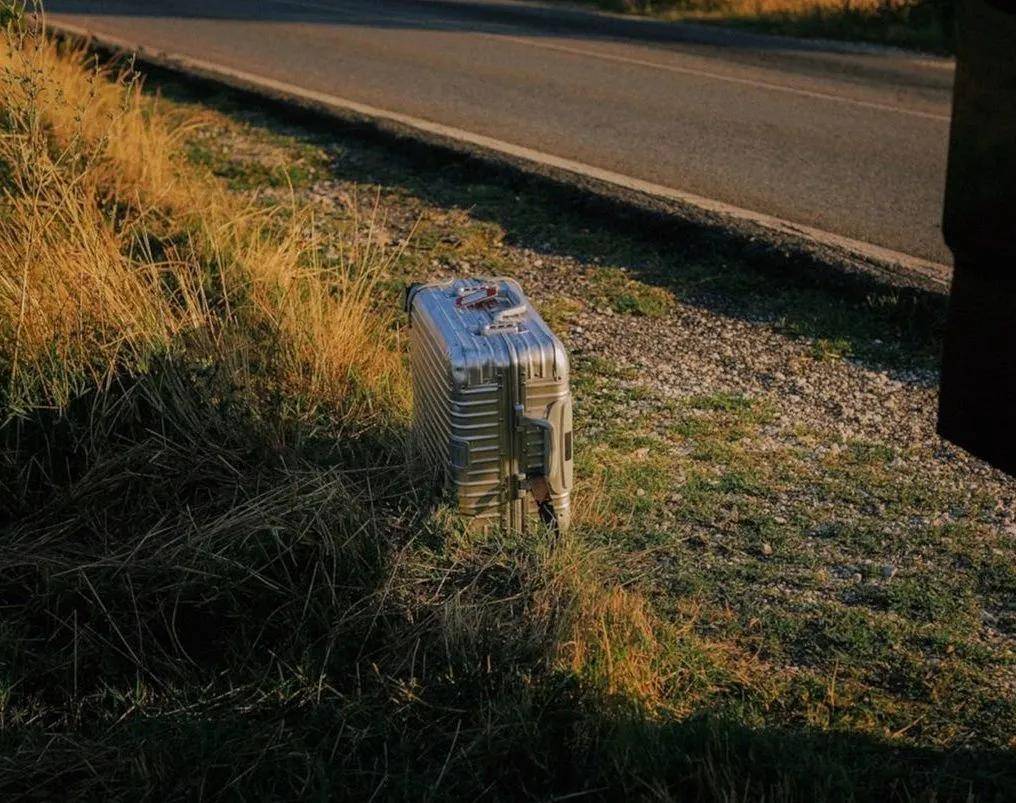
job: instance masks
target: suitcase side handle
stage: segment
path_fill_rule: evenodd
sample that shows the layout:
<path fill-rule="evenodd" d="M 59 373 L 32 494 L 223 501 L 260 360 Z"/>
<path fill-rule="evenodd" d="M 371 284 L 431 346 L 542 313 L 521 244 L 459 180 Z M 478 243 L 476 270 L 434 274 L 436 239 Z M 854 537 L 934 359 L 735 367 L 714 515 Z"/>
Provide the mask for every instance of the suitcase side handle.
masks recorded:
<path fill-rule="evenodd" d="M 543 464 L 543 475 L 551 487 L 556 487 L 557 476 L 560 472 L 556 465 L 556 433 L 554 424 L 549 419 L 539 418 L 525 418 L 524 423 L 542 430 L 543 450 L 542 460 Z"/>
<path fill-rule="evenodd" d="M 571 425 L 570 409 L 561 408 L 561 421 L 556 420 L 558 412 L 552 409 L 548 418 L 523 418 L 524 424 L 542 430 L 543 440 L 543 476 L 554 493 L 565 493 L 570 488 L 571 478 L 569 469 L 571 457 L 570 451 Z M 564 454 L 560 453 L 563 448 Z"/>

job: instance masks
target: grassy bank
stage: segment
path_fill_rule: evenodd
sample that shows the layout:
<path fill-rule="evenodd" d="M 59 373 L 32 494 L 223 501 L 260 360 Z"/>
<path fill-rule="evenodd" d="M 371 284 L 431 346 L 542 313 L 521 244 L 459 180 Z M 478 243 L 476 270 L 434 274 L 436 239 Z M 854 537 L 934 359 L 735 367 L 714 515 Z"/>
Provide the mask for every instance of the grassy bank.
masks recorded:
<path fill-rule="evenodd" d="M 661 242 L 620 221 L 595 220 L 571 198 L 446 157 L 377 142 L 349 130 L 299 128 L 236 97 L 97 73 L 85 54 L 14 33 L 5 41 L 0 150 L 0 444 L 0 788 L 7 797 L 550 799 L 579 794 L 599 799 L 1006 800 L 1013 789 L 1013 486 L 926 435 L 942 300 L 877 288 L 848 292 L 765 270 L 755 253 L 681 232 Z M 466 534 L 431 500 L 406 453 L 407 396 L 397 296 L 403 281 L 456 272 L 518 275 L 573 351 L 578 471 L 576 530 L 566 540 Z M 898 430 L 862 417 L 877 402 Z M 678 333 L 680 346 L 660 348 L 665 330 Z"/>
<path fill-rule="evenodd" d="M 865 42 L 911 48 L 939 53 L 950 53 L 953 49 L 953 0 L 582 0 L 608 11 L 645 15 L 666 19 L 733 25 L 769 33 L 803 37 Z"/>

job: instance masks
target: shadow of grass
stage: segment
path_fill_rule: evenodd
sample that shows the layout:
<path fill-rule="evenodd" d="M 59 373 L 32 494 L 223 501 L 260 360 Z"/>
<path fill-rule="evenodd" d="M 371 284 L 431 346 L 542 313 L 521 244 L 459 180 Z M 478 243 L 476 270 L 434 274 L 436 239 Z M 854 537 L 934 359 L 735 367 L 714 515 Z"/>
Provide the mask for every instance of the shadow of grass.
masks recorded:
<path fill-rule="evenodd" d="M 722 800 L 827 801 L 1008 801 L 1016 789 L 1016 763 L 1005 751 L 913 749 L 860 735 L 804 729 L 751 728 L 712 716 L 675 721 L 603 717 L 565 681 L 546 680 L 529 689 L 514 687 L 479 705 L 451 689 L 416 700 L 397 697 L 395 684 L 369 675 L 352 684 L 353 664 L 336 664 L 317 697 L 288 703 L 234 700 L 217 705 L 195 704 L 195 711 L 133 716 L 111 729 L 78 730 L 59 740 L 33 726 L 8 729 L 0 739 L 0 778 L 19 768 L 18 782 L 6 786 L 8 793 L 64 789 L 118 799 L 158 788 L 160 799 L 211 798 L 557 800 L 568 796 L 598 800 L 638 799 L 704 801 Z M 476 679 L 464 676 L 459 683 L 471 686 Z"/>

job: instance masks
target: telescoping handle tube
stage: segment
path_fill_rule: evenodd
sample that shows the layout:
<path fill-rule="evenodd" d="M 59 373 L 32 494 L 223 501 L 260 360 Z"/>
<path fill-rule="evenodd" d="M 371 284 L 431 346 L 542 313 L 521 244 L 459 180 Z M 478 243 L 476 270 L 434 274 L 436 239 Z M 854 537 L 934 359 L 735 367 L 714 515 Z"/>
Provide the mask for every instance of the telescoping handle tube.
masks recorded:
<path fill-rule="evenodd" d="M 504 289 L 499 291 L 500 295 L 510 302 L 513 306 L 503 312 L 507 315 L 520 314 L 514 311 L 526 312 L 526 300 L 516 289 L 514 283 L 510 281 L 498 281 L 497 286 Z"/>

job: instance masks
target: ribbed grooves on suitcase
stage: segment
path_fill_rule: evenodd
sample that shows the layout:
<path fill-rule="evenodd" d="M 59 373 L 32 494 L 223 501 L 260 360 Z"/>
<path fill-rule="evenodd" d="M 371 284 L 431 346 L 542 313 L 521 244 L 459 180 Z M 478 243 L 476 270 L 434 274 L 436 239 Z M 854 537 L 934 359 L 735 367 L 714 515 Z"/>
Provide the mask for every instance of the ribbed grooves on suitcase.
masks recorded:
<path fill-rule="evenodd" d="M 464 470 L 452 473 L 452 481 L 455 487 L 460 510 L 471 515 L 484 516 L 499 516 L 503 493 L 501 435 L 501 407 L 500 388 L 496 385 L 487 385 L 476 388 L 463 389 L 452 399 L 452 437 L 467 441 L 469 445 L 469 461 Z"/>
<path fill-rule="evenodd" d="M 414 432 L 418 440 L 418 445 L 433 462 L 442 467 L 446 465 L 448 457 L 448 442 L 450 431 L 449 411 L 452 382 L 446 359 L 441 353 L 440 345 L 435 342 L 424 327 L 414 327 L 411 331 L 411 354 L 414 391 Z"/>
<path fill-rule="evenodd" d="M 476 516 L 499 516 L 501 499 L 500 393 L 497 384 L 454 391 L 449 366 L 442 347 L 430 334 L 426 327 L 417 326 L 412 329 L 411 339 L 415 404 L 415 428 L 422 450 L 444 471 L 455 488 L 459 508 L 463 513 Z M 458 438 L 468 444 L 469 463 L 462 471 L 448 471 L 450 438 Z"/>

